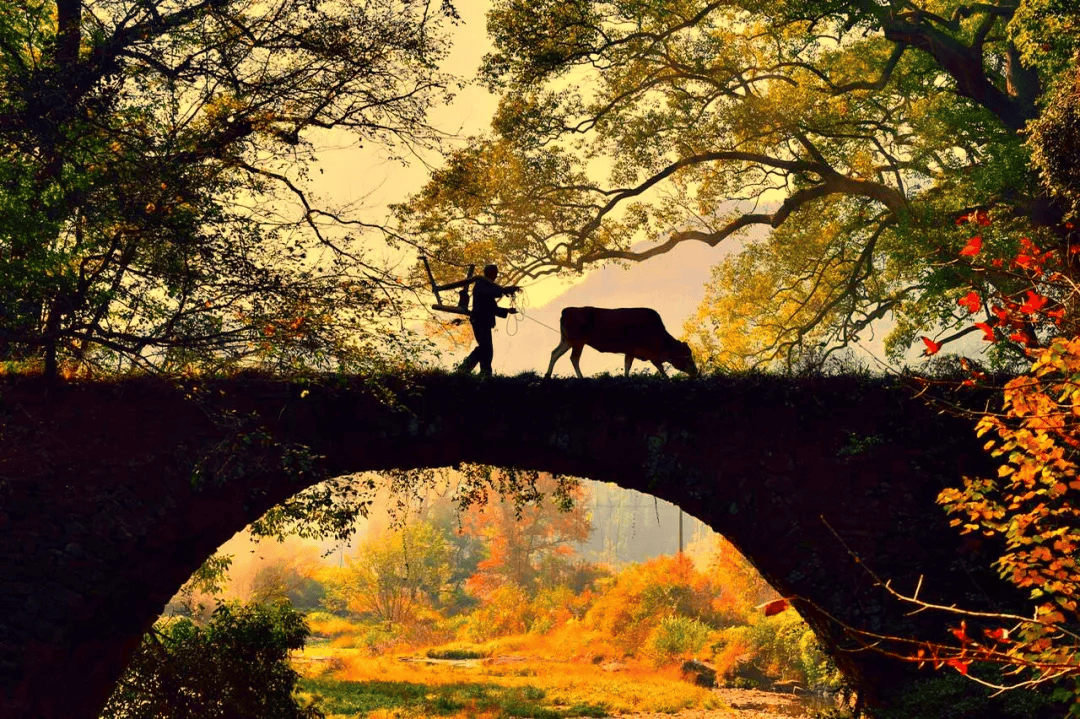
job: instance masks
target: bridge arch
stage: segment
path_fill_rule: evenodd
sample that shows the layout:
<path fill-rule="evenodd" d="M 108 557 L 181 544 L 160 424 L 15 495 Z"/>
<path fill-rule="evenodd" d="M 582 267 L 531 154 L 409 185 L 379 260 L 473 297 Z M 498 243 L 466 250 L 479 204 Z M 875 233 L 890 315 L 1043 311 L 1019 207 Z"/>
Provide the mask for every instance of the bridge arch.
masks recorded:
<path fill-rule="evenodd" d="M 534 376 L 486 379 L 437 374 L 380 382 L 364 378 L 293 383 L 252 376 L 182 386 L 146 379 L 74 385 L 48 391 L 33 381 L 9 381 L 0 388 L 0 545 L 0 676 L 0 716 L 95 717 L 140 637 L 183 581 L 224 541 L 273 506 L 323 478 L 355 472 L 452 466 L 465 462 L 560 473 L 607 481 L 670 501 L 728 538 L 805 617 L 849 676 L 885 700 L 903 675 L 896 663 L 873 653 L 843 651 L 853 644 L 838 622 L 869 631 L 910 637 L 941 631 L 942 617 L 910 617 L 877 587 L 853 553 L 901 588 L 912 588 L 921 575 L 927 599 L 971 605 L 977 575 L 983 592 L 994 583 L 985 558 L 963 544 L 933 501 L 939 490 L 987 467 L 970 423 L 939 414 L 894 380 L 847 377 L 792 379 L 762 376 L 672 382 L 635 378 L 542 380 Z M 318 473 L 282 459 L 300 447 L 318 457 Z"/>

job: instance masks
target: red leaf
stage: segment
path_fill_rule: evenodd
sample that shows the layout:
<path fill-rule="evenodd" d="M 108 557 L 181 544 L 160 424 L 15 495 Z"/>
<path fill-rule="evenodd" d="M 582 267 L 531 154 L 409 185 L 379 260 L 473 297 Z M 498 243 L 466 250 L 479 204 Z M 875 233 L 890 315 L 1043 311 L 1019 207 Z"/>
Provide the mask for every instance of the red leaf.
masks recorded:
<path fill-rule="evenodd" d="M 1004 628 L 988 629 L 984 630 L 986 635 L 995 641 L 1002 642 L 1008 642 L 1008 630 Z"/>
<path fill-rule="evenodd" d="M 992 328 L 988 323 L 979 322 L 973 325 L 981 330 L 982 330 L 984 334 L 983 338 L 985 341 L 992 342 L 996 341 L 996 338 Z"/>
<path fill-rule="evenodd" d="M 971 641 L 966 632 L 966 622 L 962 621 L 960 627 L 949 628 L 949 631 L 961 642 L 967 643 Z"/>
<path fill-rule="evenodd" d="M 1019 267 L 1026 269 L 1036 269 L 1036 259 L 1027 254 L 1022 253 L 1017 255 L 1013 262 L 1013 265 Z"/>
<path fill-rule="evenodd" d="M 922 336 L 921 338 L 925 345 L 924 355 L 929 356 L 933 355 L 940 351 L 941 345 L 931 340 L 927 336 Z"/>
<path fill-rule="evenodd" d="M 968 240 L 967 244 L 960 250 L 959 255 L 962 256 L 974 256 L 981 250 L 982 242 L 982 237 L 977 235 Z"/>
<path fill-rule="evenodd" d="M 788 599 L 782 598 L 767 603 L 762 606 L 765 617 L 772 616 L 781 612 L 788 608 Z"/>
<path fill-rule="evenodd" d="M 1045 306 L 1049 299 L 1039 295 L 1031 290 L 1027 290 L 1027 301 L 1020 307 L 1020 311 L 1029 314 L 1039 311 Z"/>
<path fill-rule="evenodd" d="M 954 668 L 963 675 L 967 675 L 970 662 L 966 662 L 957 658 L 953 658 L 946 661 L 945 664 Z"/>
<path fill-rule="evenodd" d="M 1018 330 L 1010 335 L 1010 339 L 1014 341 L 1023 343 L 1027 346 L 1034 346 L 1034 342 L 1030 335 L 1026 331 Z"/>
<path fill-rule="evenodd" d="M 975 313 L 980 308 L 980 299 L 977 293 L 972 290 L 966 295 L 958 300 L 958 304 L 966 308 L 971 313 Z"/>

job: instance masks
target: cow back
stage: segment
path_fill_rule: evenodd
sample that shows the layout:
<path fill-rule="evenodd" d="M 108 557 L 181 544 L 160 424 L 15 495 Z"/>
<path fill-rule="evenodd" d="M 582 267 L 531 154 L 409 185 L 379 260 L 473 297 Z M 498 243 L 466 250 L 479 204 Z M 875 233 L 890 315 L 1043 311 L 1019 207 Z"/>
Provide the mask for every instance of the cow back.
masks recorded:
<path fill-rule="evenodd" d="M 622 353 L 636 353 L 645 349 L 658 350 L 666 346 L 668 340 L 673 339 L 667 332 L 658 313 L 650 308 L 626 308 L 568 307 L 563 310 L 560 323 L 561 335 L 572 345 L 588 345 L 601 352 Z"/>

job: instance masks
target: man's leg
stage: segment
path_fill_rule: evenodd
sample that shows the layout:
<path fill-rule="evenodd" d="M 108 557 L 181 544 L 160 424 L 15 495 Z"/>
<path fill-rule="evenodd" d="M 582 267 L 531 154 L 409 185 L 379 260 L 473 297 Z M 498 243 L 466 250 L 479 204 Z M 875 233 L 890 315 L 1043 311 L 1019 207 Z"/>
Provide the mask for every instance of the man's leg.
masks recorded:
<path fill-rule="evenodd" d="M 492 376 L 493 345 L 491 327 L 478 327 L 474 325 L 474 332 L 478 345 L 476 349 L 481 372 L 484 376 Z"/>
<path fill-rule="evenodd" d="M 463 373 L 470 373 L 482 359 L 482 343 L 481 338 L 484 333 L 483 328 L 479 328 L 475 325 L 470 323 L 475 338 L 478 344 L 459 366 L 456 371 Z M 490 331 L 487 331 L 488 341 L 490 344 Z"/>
<path fill-rule="evenodd" d="M 479 361 L 478 353 L 480 348 L 475 348 L 456 369 L 456 371 L 465 374 L 471 373 Z"/>

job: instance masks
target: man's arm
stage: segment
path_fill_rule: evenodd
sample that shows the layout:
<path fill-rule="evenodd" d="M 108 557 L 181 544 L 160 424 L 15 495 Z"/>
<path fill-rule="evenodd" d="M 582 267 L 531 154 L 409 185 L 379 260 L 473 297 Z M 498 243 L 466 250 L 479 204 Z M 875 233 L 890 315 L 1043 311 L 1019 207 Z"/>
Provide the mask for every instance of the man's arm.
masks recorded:
<path fill-rule="evenodd" d="M 503 287 L 485 277 L 481 276 L 475 279 L 476 287 L 474 291 L 496 298 L 507 295 L 513 295 L 521 289 L 516 286 L 511 286 Z"/>

